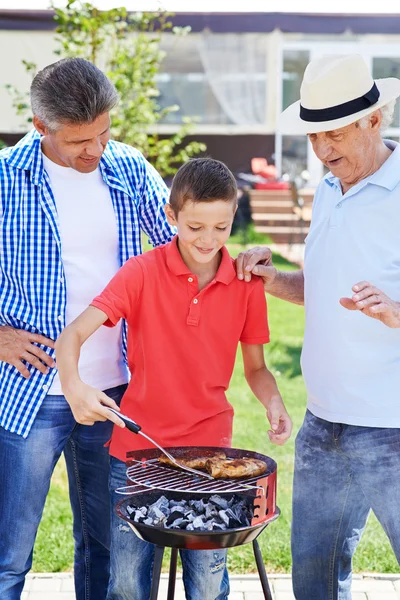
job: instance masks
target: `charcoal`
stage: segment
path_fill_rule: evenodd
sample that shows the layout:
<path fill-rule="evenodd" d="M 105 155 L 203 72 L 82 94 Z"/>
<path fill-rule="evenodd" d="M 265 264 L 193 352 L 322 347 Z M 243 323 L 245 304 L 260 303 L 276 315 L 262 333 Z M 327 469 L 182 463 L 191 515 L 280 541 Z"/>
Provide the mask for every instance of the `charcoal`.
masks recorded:
<path fill-rule="evenodd" d="M 228 501 L 224 498 L 220 496 L 216 495 L 214 495 L 210 497 L 209 501 L 216 505 L 218 508 L 224 510 L 228 508 Z"/>
<path fill-rule="evenodd" d="M 166 516 L 157 506 L 153 505 L 149 508 L 148 517 L 148 518 L 152 519 L 154 523 L 154 524 L 158 524 L 159 522 L 163 522 L 166 518 Z"/>
<path fill-rule="evenodd" d="M 226 530 L 226 525 L 223 523 L 218 523 L 214 521 L 213 524 L 213 530 L 217 530 L 221 531 Z"/>
<path fill-rule="evenodd" d="M 146 513 L 143 509 L 143 507 L 135 511 L 134 520 L 136 522 L 143 522 L 146 517 Z"/>
<path fill-rule="evenodd" d="M 181 507 L 184 509 L 186 509 L 187 503 L 185 500 L 179 500 L 179 501 L 171 499 L 169 502 L 169 504 L 170 508 L 174 508 Z"/>
<path fill-rule="evenodd" d="M 202 517 L 200 516 L 199 516 L 194 519 L 192 524 L 194 529 L 204 529 L 204 522 Z"/>
<path fill-rule="evenodd" d="M 166 517 L 169 513 L 169 501 L 165 496 L 161 496 L 156 502 L 152 504 L 150 508 L 152 507 L 156 508 L 162 512 L 163 512 Z"/>
<path fill-rule="evenodd" d="M 206 505 L 202 499 L 198 500 L 193 500 L 189 501 L 189 505 L 199 514 L 204 514 L 206 509 Z"/>
<path fill-rule="evenodd" d="M 225 524 L 227 526 L 229 526 L 229 516 L 228 516 L 226 511 L 224 510 L 220 510 L 219 513 L 219 515 L 221 519 Z"/>
<path fill-rule="evenodd" d="M 216 494 L 208 498 L 192 498 L 187 500 L 168 500 L 165 496 L 161 496 L 158 500 L 148 507 L 128 505 L 126 510 L 133 522 L 170 529 L 192 531 L 224 531 L 241 527 L 250 526 L 252 517 L 252 507 L 243 497 L 236 495 L 227 498 Z"/>
<path fill-rule="evenodd" d="M 170 513 L 166 520 L 166 526 L 168 526 L 172 524 L 176 521 L 178 520 L 183 521 L 183 513 L 179 511 L 175 510 L 174 511 Z M 177 525 L 178 527 L 180 526 L 178 525 Z"/>
<path fill-rule="evenodd" d="M 205 515 L 207 519 L 209 519 L 218 515 L 218 510 L 215 505 L 208 503 L 206 506 Z"/>

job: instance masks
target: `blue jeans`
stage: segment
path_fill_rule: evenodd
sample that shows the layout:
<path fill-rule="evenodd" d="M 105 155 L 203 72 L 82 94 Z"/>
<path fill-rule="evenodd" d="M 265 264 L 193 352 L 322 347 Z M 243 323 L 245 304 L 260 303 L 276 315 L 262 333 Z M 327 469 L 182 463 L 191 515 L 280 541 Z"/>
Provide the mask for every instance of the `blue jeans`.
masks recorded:
<path fill-rule="evenodd" d="M 293 587 L 296 600 L 351 600 L 352 558 L 365 527 L 369 511 L 373 511 L 387 534 L 398 561 L 400 561 L 400 429 L 366 427 L 327 422 L 307 411 L 303 425 L 296 439 L 296 450 L 293 501 L 292 549 L 293 563 Z"/>
<path fill-rule="evenodd" d="M 23 589 L 25 576 L 31 567 L 34 542 L 49 488 L 52 474 L 60 455 L 64 451 L 68 473 L 70 497 L 74 520 L 73 532 L 75 543 L 74 571 L 76 600 L 105 600 L 109 576 L 109 496 L 108 492 L 109 456 L 104 444 L 110 437 L 113 424 L 109 421 L 96 423 L 93 427 L 76 424 L 68 404 L 63 396 L 47 396 L 39 410 L 27 440 L 0 427 L 0 600 L 19 600 Z M 125 384 L 105 392 L 119 403 L 126 388 Z"/>
<path fill-rule="evenodd" d="M 112 509 L 111 524 L 111 573 L 107 600 L 149 600 L 155 547 L 137 537 L 126 522 L 119 518 Z M 229 593 L 229 581 L 226 566 L 226 550 L 184 550 L 180 551 L 183 570 L 183 580 L 187 600 L 227 600 Z M 115 493 L 115 488 L 126 486 L 126 468 L 124 463 L 111 457 L 110 490 L 113 507 L 124 497 Z"/>

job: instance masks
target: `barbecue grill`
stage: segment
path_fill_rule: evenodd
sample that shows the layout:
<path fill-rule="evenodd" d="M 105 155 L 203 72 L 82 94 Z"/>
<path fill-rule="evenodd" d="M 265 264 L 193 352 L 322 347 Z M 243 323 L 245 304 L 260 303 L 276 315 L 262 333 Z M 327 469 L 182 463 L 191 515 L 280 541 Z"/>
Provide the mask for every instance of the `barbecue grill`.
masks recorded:
<path fill-rule="evenodd" d="M 227 548 L 252 542 L 257 567 L 265 599 L 273 600 L 257 540 L 262 531 L 279 516 L 279 510 L 276 504 L 276 463 L 271 458 L 255 452 L 231 448 L 209 447 L 174 447 L 166 449 L 176 458 L 183 457 L 187 458 L 199 456 L 204 452 L 211 454 L 223 450 L 228 459 L 249 457 L 264 461 L 267 465 L 267 470 L 262 476 L 235 480 L 208 479 L 158 462 L 159 449 L 146 449 L 127 453 L 127 486 L 116 491 L 128 496 L 120 501 L 116 508 L 117 514 L 128 523 L 137 536 L 143 540 L 154 544 L 156 548 L 150 600 L 157 600 L 162 560 L 165 547 L 172 547 L 167 600 L 174 600 L 176 569 L 178 549 L 204 549 Z M 252 506 L 253 517 L 249 526 L 231 528 L 221 531 L 190 531 L 178 529 L 166 529 L 156 525 L 149 525 L 135 521 L 127 508 L 131 506 L 149 506 L 163 496 L 168 499 L 206 499 L 216 494 L 223 496 L 239 496 L 247 504 Z"/>

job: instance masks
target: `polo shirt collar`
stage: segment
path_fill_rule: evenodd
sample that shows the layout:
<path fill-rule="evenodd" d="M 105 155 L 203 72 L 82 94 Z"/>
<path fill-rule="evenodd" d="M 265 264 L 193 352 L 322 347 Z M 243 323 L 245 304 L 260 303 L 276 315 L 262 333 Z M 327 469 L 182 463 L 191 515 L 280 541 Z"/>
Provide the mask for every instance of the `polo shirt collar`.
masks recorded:
<path fill-rule="evenodd" d="M 173 274 L 178 275 L 192 275 L 191 270 L 187 267 L 182 258 L 177 245 L 178 240 L 178 236 L 175 236 L 171 242 L 166 246 L 166 257 L 167 265 Z M 224 245 L 221 249 L 222 253 L 222 257 L 221 262 L 215 277 L 216 280 L 227 285 L 231 283 L 236 276 L 236 272 L 234 266 L 233 261 L 226 247 Z"/>
<path fill-rule="evenodd" d="M 380 186 L 392 191 L 400 182 L 400 144 L 391 140 L 386 140 L 385 138 L 384 142 L 387 147 L 392 150 L 391 154 L 378 170 L 370 176 L 359 182 L 355 188 L 368 184 Z M 331 173 L 329 172 L 324 178 L 325 182 L 332 187 L 336 187 L 341 191 L 341 187 L 340 180 Z"/>

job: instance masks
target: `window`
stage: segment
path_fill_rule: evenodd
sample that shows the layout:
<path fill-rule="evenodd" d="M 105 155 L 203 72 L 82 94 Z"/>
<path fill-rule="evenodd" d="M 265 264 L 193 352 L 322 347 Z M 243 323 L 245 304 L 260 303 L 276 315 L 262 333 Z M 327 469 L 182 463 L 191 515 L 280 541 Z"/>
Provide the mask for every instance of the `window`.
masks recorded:
<path fill-rule="evenodd" d="M 282 110 L 286 109 L 291 104 L 299 100 L 300 94 L 300 88 L 306 66 L 310 61 L 309 51 L 285 50 L 283 54 L 283 65 L 282 98 Z"/>
<path fill-rule="evenodd" d="M 383 78 L 392 77 L 400 78 L 400 57 L 396 58 L 384 57 L 374 57 L 372 65 L 373 75 L 374 79 L 379 79 Z M 397 100 L 394 115 L 393 121 L 391 127 L 396 128 L 400 127 L 400 105 L 399 100 Z"/>

